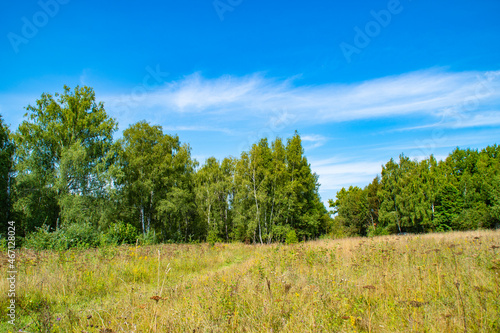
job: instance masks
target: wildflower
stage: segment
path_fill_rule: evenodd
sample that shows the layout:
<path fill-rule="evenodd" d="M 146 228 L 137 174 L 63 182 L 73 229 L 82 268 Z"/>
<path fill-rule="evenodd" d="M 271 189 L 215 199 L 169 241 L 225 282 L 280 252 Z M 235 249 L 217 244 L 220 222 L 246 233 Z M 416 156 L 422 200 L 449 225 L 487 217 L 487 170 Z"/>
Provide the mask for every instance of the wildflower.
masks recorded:
<path fill-rule="evenodd" d="M 156 301 L 157 302 L 162 299 L 164 299 L 162 297 L 158 296 L 153 296 L 149 299 L 152 299 Z"/>

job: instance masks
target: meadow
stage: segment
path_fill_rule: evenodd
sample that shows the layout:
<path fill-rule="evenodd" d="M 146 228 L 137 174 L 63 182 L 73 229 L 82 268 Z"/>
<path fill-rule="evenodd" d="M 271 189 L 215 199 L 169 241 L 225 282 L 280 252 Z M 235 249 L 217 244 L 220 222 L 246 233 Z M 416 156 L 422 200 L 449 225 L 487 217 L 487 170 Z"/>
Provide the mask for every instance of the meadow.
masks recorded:
<path fill-rule="evenodd" d="M 0 302 L 2 314 L 1 332 L 232 332 L 500 332 L 500 230 L 329 240 L 321 240 L 289 245 L 201 244 L 106 247 L 86 250 L 48 251 L 17 250 L 17 318 L 14 327 L 6 321 L 8 283 L 1 283 Z M 2 252 L 1 268 L 2 276 L 7 274 L 7 256 Z"/>

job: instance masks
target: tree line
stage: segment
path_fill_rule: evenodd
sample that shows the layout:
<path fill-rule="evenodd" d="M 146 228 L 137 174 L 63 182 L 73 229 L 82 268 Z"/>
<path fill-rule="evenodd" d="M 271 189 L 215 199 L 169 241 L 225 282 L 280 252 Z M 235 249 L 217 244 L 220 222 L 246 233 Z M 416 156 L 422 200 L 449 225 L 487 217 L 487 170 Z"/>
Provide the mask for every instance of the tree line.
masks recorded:
<path fill-rule="evenodd" d="M 400 154 L 399 161 L 390 160 L 382 167 L 381 176 L 377 176 L 372 182 L 363 188 L 352 186 L 338 192 L 336 200 L 329 200 L 329 204 L 336 214 L 334 222 L 335 227 L 345 233 L 353 235 L 380 235 L 385 234 L 435 232 L 454 230 L 468 230 L 484 228 L 500 228 L 500 146 L 495 144 L 481 150 L 463 149 L 456 148 L 445 160 L 439 162 L 432 156 L 419 162 Z"/>
<path fill-rule="evenodd" d="M 438 161 L 432 156 L 419 162 L 402 155 L 397 162 L 392 159 L 382 166 L 381 174 L 364 188 L 353 186 L 339 191 L 335 200 L 328 200 L 332 211 L 328 212 L 320 200 L 318 177 L 310 168 L 298 133 L 285 140 L 278 138 L 271 142 L 263 138 L 238 157 L 208 158 L 202 166 L 191 157 L 191 147 L 176 136 L 164 133 L 162 127 L 142 121 L 129 126 L 118 140 L 112 139 L 118 128 L 117 121 L 107 115 L 102 102 L 97 102 L 92 87 L 77 87 L 72 90 L 65 85 L 63 93 L 54 95 L 43 93 L 35 105 L 28 105 L 24 120 L 15 132 L 11 132 L 0 117 L 0 221 L 2 228 L 0 240 L 4 242 L 8 221 L 15 221 L 17 241 L 35 248 L 61 248 L 141 241 L 145 243 L 209 241 L 210 243 L 236 241 L 252 243 L 290 242 L 317 238 L 323 235 L 338 237 L 357 235 L 363 236 L 413 232 L 460 230 L 498 227 L 500 219 L 500 147 L 496 145 L 480 150 L 456 149 L 443 161 Z"/>
<path fill-rule="evenodd" d="M 7 228 L 7 221 L 15 221 L 18 239 L 28 245 L 41 248 L 63 248 L 73 246 L 92 246 L 109 243 L 135 242 L 139 237 L 143 242 L 240 241 L 252 243 L 267 243 L 292 239 L 312 239 L 326 233 L 330 217 L 318 194 L 318 176 L 313 173 L 305 156 L 299 133 L 284 141 L 278 137 L 270 144 L 267 139 L 260 140 L 238 158 L 230 157 L 220 161 L 212 157 L 201 166 L 191 156 L 191 146 L 181 142 L 178 136 L 165 134 L 162 127 L 142 121 L 129 126 L 118 141 L 112 138 L 118 128 L 116 120 L 107 115 L 102 102 L 97 102 L 93 88 L 77 86 L 73 91 L 65 85 L 63 93 L 53 95 L 44 93 L 35 105 L 28 105 L 24 120 L 15 132 L 11 132 L 0 118 L 0 170 L 1 220 L 3 237 Z"/>

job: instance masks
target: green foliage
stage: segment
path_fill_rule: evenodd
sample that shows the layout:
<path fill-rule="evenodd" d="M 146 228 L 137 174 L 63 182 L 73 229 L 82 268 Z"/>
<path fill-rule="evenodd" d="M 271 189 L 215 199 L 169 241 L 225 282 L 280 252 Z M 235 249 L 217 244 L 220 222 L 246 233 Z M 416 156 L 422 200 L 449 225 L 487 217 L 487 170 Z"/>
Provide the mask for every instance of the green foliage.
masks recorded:
<path fill-rule="evenodd" d="M 196 162 L 191 159 L 189 145 L 181 145 L 179 137 L 163 134 L 162 126 L 152 126 L 145 122 L 140 122 L 127 128 L 123 134 L 123 139 L 119 140 L 115 147 L 117 155 L 117 162 L 112 172 L 119 189 L 117 194 L 126 209 L 122 217 L 125 221 L 137 227 L 145 235 L 153 231 L 155 235 L 165 241 L 187 241 L 190 235 L 197 232 L 193 178 L 194 169 Z"/>
<path fill-rule="evenodd" d="M 218 232 L 217 231 L 212 229 L 213 230 L 209 230 L 208 232 L 206 241 L 212 246 L 219 242 L 221 242 L 221 238 L 218 236 Z"/>
<path fill-rule="evenodd" d="M 93 225 L 89 223 L 75 223 L 64 227 L 61 229 L 60 233 L 66 237 L 68 243 L 67 248 L 73 247 L 84 248 L 96 247 L 99 243 L 99 234 Z"/>
<path fill-rule="evenodd" d="M 287 233 L 285 241 L 286 244 L 293 244 L 298 243 L 298 238 L 295 230 L 293 229 Z"/>
<path fill-rule="evenodd" d="M 82 223 L 80 224 L 73 224 L 51 232 L 49 226 L 43 226 L 39 228 L 34 232 L 30 233 L 26 238 L 23 244 L 24 247 L 36 250 L 42 250 L 46 249 L 53 250 L 65 250 L 71 248 L 79 248 L 84 249 L 98 246 L 100 244 L 98 232 L 94 228 L 93 226 L 87 223 Z"/>
<path fill-rule="evenodd" d="M 243 152 L 236 164 L 234 180 L 236 190 L 231 204 L 233 208 L 235 235 L 238 240 L 250 240 L 255 243 L 267 243 L 284 240 L 284 230 L 294 229 L 299 237 L 309 239 L 315 238 L 326 232 L 329 220 L 325 207 L 321 202 L 318 192 L 319 185 L 317 175 L 312 172 L 309 164 L 303 152 L 300 136 L 296 132 L 293 137 L 287 140 L 286 147 L 279 137 L 269 146 L 267 139 L 261 139 L 259 143 L 253 145 L 249 152 Z"/>
<path fill-rule="evenodd" d="M 110 224 L 110 225 L 106 233 L 101 234 L 101 244 L 113 244 L 117 245 L 124 244 L 135 244 L 139 237 L 139 233 L 137 229 L 133 225 L 120 221 L 119 222 Z"/>
<path fill-rule="evenodd" d="M 372 234 L 377 234 L 381 228 L 377 226 L 379 218 L 380 200 L 378 193 L 381 187 L 378 176 L 373 182 L 363 189 L 351 186 L 347 191 L 344 187 L 338 192 L 336 201 L 329 200 L 330 207 L 334 209 L 332 213 L 336 214 L 335 221 L 336 230 L 332 231 L 336 238 L 359 235 L 366 236 L 369 232 Z"/>
<path fill-rule="evenodd" d="M 233 159 L 225 158 L 221 163 L 211 156 L 205 163 L 196 173 L 195 178 L 195 190 L 198 215 L 202 222 L 203 228 L 208 231 L 207 240 L 210 244 L 224 239 L 226 242 L 235 236 L 231 223 L 232 218 L 231 205 L 235 190 L 235 185 L 233 181 L 235 165 Z"/>
<path fill-rule="evenodd" d="M 10 196 L 11 180 L 11 174 L 13 162 L 14 146 L 10 137 L 10 132 L 8 128 L 4 123 L 0 114 L 0 228 L 0 235 L 7 233 L 7 222 L 12 218 L 11 213 L 11 200 Z"/>
<path fill-rule="evenodd" d="M 490 201 L 492 205 L 491 209 L 491 213 L 492 217 L 498 221 L 500 221 L 500 175 L 497 175 L 492 181 L 489 187 L 489 192 Z"/>
<path fill-rule="evenodd" d="M 55 232 L 49 232 L 49 226 L 43 226 L 38 228 L 35 232 L 30 233 L 25 239 L 23 246 L 27 248 L 36 250 L 51 249 L 58 249 L 67 248 L 65 243 L 63 247 L 61 243 L 60 245 L 60 240 L 59 233 Z"/>
<path fill-rule="evenodd" d="M 389 230 L 386 228 L 378 227 L 380 228 L 369 228 L 367 234 L 367 236 L 371 237 L 380 236 L 384 236 L 389 235 L 391 234 Z"/>
<path fill-rule="evenodd" d="M 150 232 L 143 233 L 139 235 L 138 240 L 139 244 L 142 245 L 150 245 L 159 244 L 161 241 L 158 236 L 156 232 L 153 230 L 148 231 Z"/>
<path fill-rule="evenodd" d="M 76 198 L 80 213 L 93 209 L 93 201 L 87 198 L 101 198 L 106 189 L 106 170 L 109 162 L 108 155 L 112 142 L 112 136 L 117 127 L 115 120 L 107 116 L 103 104 L 95 102 L 95 92 L 89 87 L 76 87 L 73 92 L 66 85 L 62 94 L 51 95 L 44 93 L 34 106 L 30 105 L 26 108 L 28 112 L 14 136 L 16 147 L 16 168 L 17 174 L 14 192 L 14 208 L 20 220 L 18 224 L 21 233 L 27 233 L 43 225 L 55 228 L 66 223 L 73 223 L 81 217 L 74 213 L 75 200 L 67 200 Z M 87 216 L 83 219 L 94 224 L 100 220 L 94 216 Z"/>
<path fill-rule="evenodd" d="M 335 201 L 330 200 L 330 206 L 334 208 L 335 218 L 344 230 L 354 235 L 379 235 L 390 233 L 465 230 L 493 227 L 499 223 L 499 202 L 500 148 L 496 144 L 480 151 L 455 149 L 444 161 L 437 162 L 433 156 L 421 161 L 413 161 L 401 154 L 398 164 L 392 158 L 382 169 L 380 183 L 377 177 L 373 183 L 364 188 L 353 187 L 339 191 Z"/>

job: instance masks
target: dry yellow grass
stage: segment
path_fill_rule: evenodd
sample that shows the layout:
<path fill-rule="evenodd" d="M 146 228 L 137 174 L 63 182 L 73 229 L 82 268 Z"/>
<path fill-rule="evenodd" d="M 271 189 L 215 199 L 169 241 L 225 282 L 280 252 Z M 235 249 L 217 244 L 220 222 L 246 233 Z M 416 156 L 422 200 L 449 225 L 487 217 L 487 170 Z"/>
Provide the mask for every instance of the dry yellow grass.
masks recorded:
<path fill-rule="evenodd" d="M 48 252 L 18 251 L 18 315 L 15 328 L 5 323 L 0 325 L 0 331 L 54 332 L 397 332 L 500 332 L 500 231 L 477 231 L 475 232 L 328 240 L 292 245 L 255 246 L 240 244 L 164 245 L 145 247 L 119 247 L 82 251 Z M 4 282 L 0 290 L 3 318 L 7 305 L 7 286 Z M 2 273 L 7 270 L 5 256 L 2 261 Z"/>

